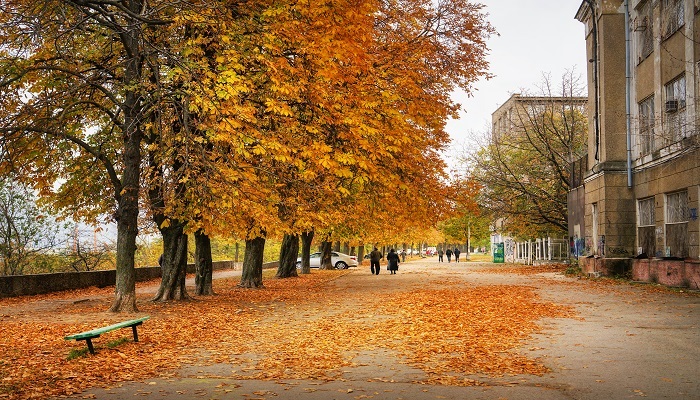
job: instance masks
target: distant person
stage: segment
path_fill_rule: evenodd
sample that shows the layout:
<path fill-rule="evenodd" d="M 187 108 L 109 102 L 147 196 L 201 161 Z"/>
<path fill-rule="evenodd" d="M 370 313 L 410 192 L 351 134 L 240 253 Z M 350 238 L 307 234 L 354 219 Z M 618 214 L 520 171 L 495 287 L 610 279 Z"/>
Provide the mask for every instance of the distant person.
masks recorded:
<path fill-rule="evenodd" d="M 437 251 L 438 255 L 438 260 L 439 262 L 443 262 L 443 255 L 444 253 L 442 249 L 440 249 Z"/>
<path fill-rule="evenodd" d="M 388 267 L 387 269 L 389 270 L 391 274 L 395 274 L 398 269 L 399 265 L 399 256 L 395 251 L 394 249 L 391 249 L 388 254 L 387 257 Z"/>
<path fill-rule="evenodd" d="M 401 262 L 405 262 L 406 256 L 406 250 L 404 250 L 406 249 L 402 250 L 400 256 L 401 254 Z"/>
<path fill-rule="evenodd" d="M 448 248 L 445 253 L 446 257 L 447 256 L 448 263 L 452 262 L 451 261 L 452 251 L 450 248 Z"/>
<path fill-rule="evenodd" d="M 371 253 L 370 254 L 371 273 L 374 275 L 378 275 L 380 270 L 380 261 L 382 258 L 382 253 L 375 247 Z"/>
<path fill-rule="evenodd" d="M 456 247 L 454 251 L 454 254 L 456 262 L 459 262 L 460 251 L 459 248 Z"/>

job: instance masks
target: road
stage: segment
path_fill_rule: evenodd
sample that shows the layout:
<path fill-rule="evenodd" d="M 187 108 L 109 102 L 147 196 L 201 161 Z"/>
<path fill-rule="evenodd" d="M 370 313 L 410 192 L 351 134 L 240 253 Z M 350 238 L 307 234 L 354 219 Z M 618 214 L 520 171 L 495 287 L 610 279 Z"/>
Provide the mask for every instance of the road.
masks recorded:
<path fill-rule="evenodd" d="M 126 382 L 115 388 L 94 388 L 72 398 L 125 399 L 199 398 L 208 399 L 520 399 L 556 400 L 561 399 L 623 399 L 644 397 L 656 399 L 700 399 L 700 295 L 686 291 L 661 289 L 650 285 L 612 284 L 567 277 L 560 273 L 518 273 L 517 269 L 486 263 L 438 263 L 436 257 L 403 263 L 397 275 L 381 274 L 375 277 L 369 273 L 369 266 L 363 266 L 332 281 L 334 293 L 366 291 L 371 298 L 373 291 L 404 291 L 423 286 L 426 282 L 457 281 L 471 287 L 494 285 L 524 286 L 533 288 L 542 300 L 572 307 L 577 315 L 573 318 L 553 318 L 541 321 L 542 330 L 528 338 L 518 350 L 529 357 L 540 360 L 550 371 L 542 375 L 492 376 L 481 373 L 470 377 L 480 382 L 481 386 L 426 385 L 424 371 L 401 361 L 396 353 L 380 346 L 372 350 L 363 350 L 357 353 L 352 367 L 343 369 L 341 378 L 332 380 L 288 380 L 276 381 L 235 379 L 228 376 L 234 365 L 222 364 L 183 367 L 172 376 L 138 382 Z M 215 279 L 235 275 L 241 271 L 224 271 L 215 273 Z"/>

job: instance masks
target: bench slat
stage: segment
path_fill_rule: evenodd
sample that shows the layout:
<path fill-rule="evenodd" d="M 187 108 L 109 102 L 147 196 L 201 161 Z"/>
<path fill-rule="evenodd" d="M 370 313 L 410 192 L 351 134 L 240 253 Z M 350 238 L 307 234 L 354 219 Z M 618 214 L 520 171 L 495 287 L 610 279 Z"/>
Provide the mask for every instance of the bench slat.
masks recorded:
<path fill-rule="evenodd" d="M 80 340 L 97 337 L 102 334 L 117 329 L 139 325 L 150 318 L 150 316 L 146 316 L 141 318 L 136 319 L 122 322 L 104 327 L 95 329 L 88 331 L 76 334 L 65 336 L 64 340 Z"/>

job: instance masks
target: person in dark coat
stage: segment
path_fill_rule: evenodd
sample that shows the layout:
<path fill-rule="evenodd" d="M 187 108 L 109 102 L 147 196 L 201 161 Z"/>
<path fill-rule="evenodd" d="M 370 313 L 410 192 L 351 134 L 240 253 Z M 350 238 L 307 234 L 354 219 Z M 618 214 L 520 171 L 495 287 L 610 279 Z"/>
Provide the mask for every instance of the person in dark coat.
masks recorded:
<path fill-rule="evenodd" d="M 395 251 L 394 249 L 391 249 L 388 254 L 387 257 L 388 267 L 387 269 L 389 270 L 391 274 L 395 274 L 398 269 L 399 265 L 399 256 Z"/>
<path fill-rule="evenodd" d="M 375 247 L 372 252 L 370 252 L 371 273 L 374 274 L 378 275 L 380 270 L 380 261 L 382 257 L 382 253 Z"/>
<path fill-rule="evenodd" d="M 444 254 L 447 256 L 448 263 L 451 262 L 452 251 L 449 247 Z"/>
<path fill-rule="evenodd" d="M 459 248 L 456 247 L 454 251 L 454 254 L 456 262 L 459 262 L 460 251 Z"/>

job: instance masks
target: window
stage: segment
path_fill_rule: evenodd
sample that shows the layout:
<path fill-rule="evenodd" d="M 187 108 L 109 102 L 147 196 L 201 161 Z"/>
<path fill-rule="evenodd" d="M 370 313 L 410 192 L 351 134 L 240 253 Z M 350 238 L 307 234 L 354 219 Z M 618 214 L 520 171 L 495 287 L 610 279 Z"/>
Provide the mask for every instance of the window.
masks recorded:
<path fill-rule="evenodd" d="M 688 257 L 688 219 L 689 215 L 688 204 L 688 193 L 686 190 L 666 195 L 666 256 L 677 257 Z"/>
<path fill-rule="evenodd" d="M 655 230 L 655 201 L 654 197 L 638 200 L 638 244 L 639 248 L 638 255 L 645 255 L 650 258 L 655 256 L 655 243 L 656 239 Z"/>
<path fill-rule="evenodd" d="M 663 32 L 664 38 L 669 37 L 684 25 L 684 0 L 663 0 L 662 19 L 663 17 Z"/>
<path fill-rule="evenodd" d="M 651 153 L 654 149 L 654 96 L 651 96 L 639 103 L 639 155 L 642 156 Z"/>
<path fill-rule="evenodd" d="M 655 210 L 654 197 L 643 199 L 638 201 L 638 214 L 639 226 L 655 226 Z"/>
<path fill-rule="evenodd" d="M 687 136 L 686 115 L 685 109 L 686 105 L 686 81 L 684 73 L 665 85 L 665 96 L 666 100 L 664 105 L 666 118 L 665 119 L 665 135 L 666 145 L 674 143 Z"/>
<path fill-rule="evenodd" d="M 637 17 L 635 21 L 634 29 L 637 33 L 639 44 L 639 55 L 640 61 L 646 58 L 652 53 L 654 48 L 653 35 L 653 1 L 648 0 L 648 1 L 643 2 L 637 11 Z"/>
<path fill-rule="evenodd" d="M 668 112 L 674 112 L 678 110 L 684 109 L 686 105 L 686 80 L 684 74 L 676 78 L 671 81 L 665 85 L 665 90 L 667 103 L 670 102 L 676 102 L 672 105 L 675 107 L 667 107 Z"/>
<path fill-rule="evenodd" d="M 666 215 L 667 223 L 671 224 L 674 223 L 683 223 L 688 221 L 687 191 L 683 191 L 667 195 L 667 202 Z"/>

